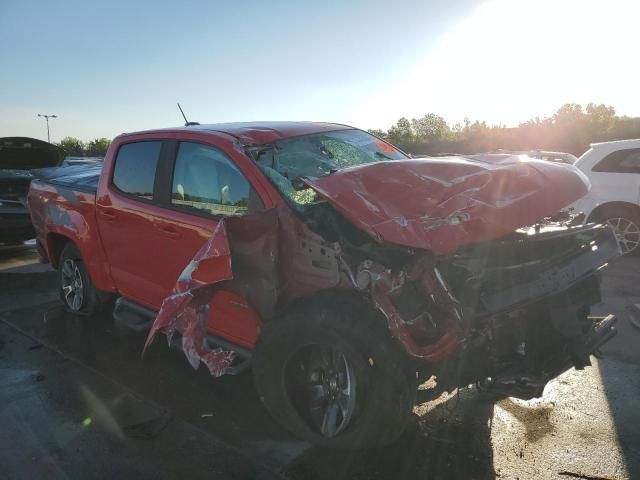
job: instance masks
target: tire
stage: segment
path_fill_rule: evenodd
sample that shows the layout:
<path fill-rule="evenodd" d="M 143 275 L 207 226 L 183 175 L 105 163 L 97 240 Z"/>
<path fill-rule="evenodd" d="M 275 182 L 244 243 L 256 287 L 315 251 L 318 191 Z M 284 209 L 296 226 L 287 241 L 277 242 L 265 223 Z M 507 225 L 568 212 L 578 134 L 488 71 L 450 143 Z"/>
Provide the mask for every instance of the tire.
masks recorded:
<path fill-rule="evenodd" d="M 253 372 L 255 385 L 262 402 L 275 420 L 296 436 L 317 446 L 332 448 L 363 448 L 386 445 L 397 439 L 407 427 L 415 401 L 416 390 L 415 369 L 408 356 L 390 336 L 387 326 L 372 312 L 354 302 L 325 296 L 316 299 L 265 325 L 253 355 Z"/>
<path fill-rule="evenodd" d="M 58 264 L 58 270 L 60 278 L 60 284 L 59 293 L 66 310 L 75 315 L 90 315 L 94 314 L 103 308 L 110 299 L 110 295 L 95 288 L 87 271 L 79 251 L 73 242 L 69 242 L 63 249 Z"/>
<path fill-rule="evenodd" d="M 634 208 L 625 206 L 615 207 L 604 207 L 595 213 L 590 220 L 605 224 L 609 224 L 615 233 L 623 255 L 640 253 L 640 213 Z"/>

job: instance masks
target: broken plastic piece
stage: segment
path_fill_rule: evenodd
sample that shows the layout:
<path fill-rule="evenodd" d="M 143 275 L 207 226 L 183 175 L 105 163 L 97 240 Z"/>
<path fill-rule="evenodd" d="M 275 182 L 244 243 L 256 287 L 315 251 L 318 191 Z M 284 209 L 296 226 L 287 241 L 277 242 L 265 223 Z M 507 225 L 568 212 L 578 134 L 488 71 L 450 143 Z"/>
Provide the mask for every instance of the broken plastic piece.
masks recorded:
<path fill-rule="evenodd" d="M 211 350 L 206 341 L 206 329 L 209 312 L 209 304 L 220 284 L 233 278 L 231 266 L 230 250 L 224 222 L 221 218 L 211 237 L 196 254 L 179 276 L 172 294 L 164 300 L 150 331 L 143 350 L 143 354 L 152 342 L 157 332 L 165 333 L 170 346 L 173 335 L 177 332 L 182 336 L 182 349 L 190 364 L 194 369 L 198 368 L 201 362 L 205 364 L 212 375 L 217 377 L 223 375 L 232 364 L 235 357 L 235 352 L 219 348 Z"/>

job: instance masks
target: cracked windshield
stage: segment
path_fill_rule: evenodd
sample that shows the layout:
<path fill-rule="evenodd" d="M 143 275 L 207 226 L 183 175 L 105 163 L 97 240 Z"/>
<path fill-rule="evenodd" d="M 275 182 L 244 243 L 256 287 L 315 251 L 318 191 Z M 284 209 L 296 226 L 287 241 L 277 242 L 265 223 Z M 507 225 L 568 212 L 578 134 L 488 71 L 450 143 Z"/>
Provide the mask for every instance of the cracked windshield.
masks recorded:
<path fill-rule="evenodd" d="M 297 181 L 302 177 L 319 177 L 328 175 L 341 169 L 377 162 L 391 160 L 404 159 L 408 157 L 388 143 L 360 130 L 349 129 L 318 135 L 307 135 L 279 141 L 274 143 L 273 147 L 265 151 L 259 151 L 256 156 L 257 162 L 268 177 L 285 196 L 295 203 L 302 205 L 313 203 L 319 198 L 314 191 L 308 188 L 294 188 L 293 184 L 305 186 Z"/>

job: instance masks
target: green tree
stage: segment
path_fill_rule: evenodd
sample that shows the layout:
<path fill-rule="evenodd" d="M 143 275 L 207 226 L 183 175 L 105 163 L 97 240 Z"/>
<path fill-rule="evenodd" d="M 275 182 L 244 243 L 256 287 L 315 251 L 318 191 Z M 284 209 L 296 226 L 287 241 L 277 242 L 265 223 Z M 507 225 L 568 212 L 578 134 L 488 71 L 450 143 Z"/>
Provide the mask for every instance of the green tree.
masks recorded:
<path fill-rule="evenodd" d="M 553 121 L 558 125 L 574 125 L 581 122 L 584 118 L 584 113 L 581 105 L 577 104 L 568 104 L 570 103 L 562 105 L 553 116 Z"/>
<path fill-rule="evenodd" d="M 472 121 L 465 117 L 463 123 L 451 126 L 441 117 L 431 113 L 410 121 L 403 117 L 386 132 L 381 135 L 405 151 L 416 154 L 421 153 L 431 154 L 444 152 L 473 153 L 500 149 L 509 150 L 533 150 L 537 149 L 560 151 L 581 155 L 594 142 L 635 138 L 640 138 L 640 117 L 636 118 L 617 116 L 615 110 L 607 105 L 590 103 L 585 107 L 579 104 L 570 103 L 561 106 L 553 115 L 545 118 L 536 117 L 521 123 L 518 127 L 512 128 L 501 125 L 491 126 L 483 121 Z M 376 135 L 380 135 L 381 131 L 375 130 Z"/>
<path fill-rule="evenodd" d="M 597 105 L 593 103 L 589 103 L 586 108 L 586 128 L 591 142 L 604 140 L 611 137 L 611 132 L 616 122 L 615 108 L 601 104 Z"/>
<path fill-rule="evenodd" d="M 376 136 L 380 138 L 386 139 L 387 137 L 387 132 L 381 129 L 368 129 L 367 131 L 371 134 Z"/>
<path fill-rule="evenodd" d="M 100 157 L 104 157 L 109 146 L 111 142 L 108 138 L 102 137 L 91 140 L 86 146 L 85 151 L 85 156 Z"/>
<path fill-rule="evenodd" d="M 451 130 L 446 121 L 441 116 L 431 113 L 429 113 L 418 119 L 411 119 L 411 128 L 418 140 L 423 141 L 445 141 L 448 137 Z"/>
<path fill-rule="evenodd" d="M 404 117 L 397 121 L 396 125 L 392 126 L 387 133 L 387 137 L 390 142 L 405 150 L 409 150 L 414 142 L 414 134 L 412 130 L 410 121 Z"/>
<path fill-rule="evenodd" d="M 85 144 L 80 140 L 74 137 L 64 137 L 58 145 L 64 149 L 68 156 L 84 156 Z"/>

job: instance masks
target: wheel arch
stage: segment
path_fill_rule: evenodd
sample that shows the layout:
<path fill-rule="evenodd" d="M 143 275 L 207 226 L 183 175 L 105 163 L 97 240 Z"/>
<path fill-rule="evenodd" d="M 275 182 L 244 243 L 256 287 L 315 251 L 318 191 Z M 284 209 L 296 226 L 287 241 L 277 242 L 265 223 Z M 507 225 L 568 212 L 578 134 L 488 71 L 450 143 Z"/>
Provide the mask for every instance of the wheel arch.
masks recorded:
<path fill-rule="evenodd" d="M 49 261 L 53 268 L 58 268 L 59 264 L 60 257 L 64 248 L 69 242 L 73 243 L 77 246 L 73 240 L 66 236 L 58 233 L 48 232 L 46 238 L 46 242 L 47 254 Z"/>
<path fill-rule="evenodd" d="M 598 215 L 602 212 L 609 209 L 614 210 L 621 210 L 626 209 L 634 211 L 636 215 L 640 216 L 640 206 L 636 204 L 630 202 L 620 201 L 609 202 L 603 203 L 594 208 L 590 214 L 588 218 L 587 222 L 591 222 L 598 221 Z"/>
<path fill-rule="evenodd" d="M 286 304 L 272 317 L 271 321 L 277 321 L 277 319 L 285 316 L 294 311 L 298 311 L 317 308 L 323 308 L 330 304 L 333 308 L 346 307 L 354 309 L 366 314 L 373 322 L 377 326 L 388 330 L 388 325 L 384 316 L 367 301 L 362 295 L 355 291 L 347 289 L 332 288 L 318 291 L 312 294 L 300 297 Z"/>
<path fill-rule="evenodd" d="M 55 232 L 48 232 L 45 238 L 47 257 L 52 267 L 56 269 L 59 267 L 59 261 L 64 248 L 70 243 L 74 245 L 80 254 L 86 267 L 89 276 L 93 284 L 100 290 L 106 292 L 116 292 L 115 286 L 111 276 L 107 262 L 102 259 L 103 253 L 97 250 L 90 244 L 86 242 L 79 241 L 63 233 Z"/>
<path fill-rule="evenodd" d="M 407 351 L 393 334 L 389 326 L 389 320 L 361 293 L 355 290 L 342 288 L 330 288 L 296 299 L 289 303 L 266 322 L 276 322 L 280 319 L 297 312 L 307 312 L 314 309 L 327 311 L 336 309 L 352 312 L 364 328 L 376 331 L 380 336 L 388 338 L 393 349 L 397 351 L 408 368 L 415 370 L 419 364 Z"/>

